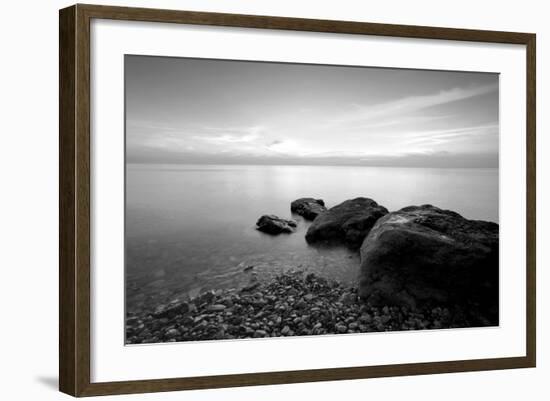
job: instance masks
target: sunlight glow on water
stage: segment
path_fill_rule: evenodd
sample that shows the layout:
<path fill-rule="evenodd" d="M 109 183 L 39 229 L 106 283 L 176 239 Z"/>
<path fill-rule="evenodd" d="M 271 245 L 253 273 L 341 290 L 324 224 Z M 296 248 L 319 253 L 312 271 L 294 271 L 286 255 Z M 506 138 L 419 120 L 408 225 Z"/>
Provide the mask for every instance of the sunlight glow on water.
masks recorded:
<path fill-rule="evenodd" d="M 180 292 L 192 294 L 205 289 L 243 286 L 253 274 L 262 279 L 288 268 L 311 270 L 352 285 L 358 272 L 359 256 L 343 248 L 326 250 L 308 246 L 304 238 L 309 223 L 290 213 L 290 201 L 302 197 L 322 198 L 329 208 L 347 199 L 363 196 L 371 198 L 392 211 L 406 206 L 430 203 L 441 208 L 453 210 L 468 218 L 498 222 L 498 169 L 457 169 L 330 166 L 144 165 L 128 164 L 126 180 L 126 272 L 128 309 L 145 297 L 161 297 Z M 255 222 L 262 214 L 274 214 L 284 218 L 294 217 L 299 223 L 297 233 L 272 237 L 255 230 Z M 242 271 L 249 266 L 255 267 L 246 272 Z"/>

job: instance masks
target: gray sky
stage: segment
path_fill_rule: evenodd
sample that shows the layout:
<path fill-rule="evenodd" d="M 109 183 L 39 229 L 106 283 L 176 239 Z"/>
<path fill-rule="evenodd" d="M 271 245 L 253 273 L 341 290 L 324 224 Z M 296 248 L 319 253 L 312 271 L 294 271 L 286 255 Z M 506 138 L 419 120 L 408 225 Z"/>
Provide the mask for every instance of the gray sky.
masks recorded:
<path fill-rule="evenodd" d="M 465 167 L 498 167 L 498 75 L 494 74 L 269 63 L 137 56 L 126 56 L 126 141 L 128 162 L 155 163 L 369 165 L 386 166 Z"/>

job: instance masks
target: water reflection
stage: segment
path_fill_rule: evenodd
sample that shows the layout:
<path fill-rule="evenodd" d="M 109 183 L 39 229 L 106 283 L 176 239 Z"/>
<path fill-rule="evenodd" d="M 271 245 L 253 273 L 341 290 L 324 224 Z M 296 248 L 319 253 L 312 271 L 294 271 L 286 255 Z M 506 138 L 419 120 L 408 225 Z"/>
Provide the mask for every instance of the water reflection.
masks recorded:
<path fill-rule="evenodd" d="M 204 166 L 182 165 L 127 165 L 126 242 L 126 285 L 127 307 L 129 311 L 180 294 L 192 295 L 206 289 L 239 287 L 255 279 L 264 280 L 290 267 L 310 270 L 352 285 L 358 272 L 358 255 L 343 248 L 322 249 L 308 246 L 303 238 L 310 223 L 298 218 L 297 233 L 273 237 L 254 230 L 256 219 L 263 214 L 275 214 L 281 217 L 290 217 L 290 201 L 305 196 L 324 199 L 328 207 L 358 196 L 371 197 L 391 211 L 408 205 L 429 203 L 459 212 L 466 217 L 498 222 L 498 169 L 448 169 L 296 166 Z"/>

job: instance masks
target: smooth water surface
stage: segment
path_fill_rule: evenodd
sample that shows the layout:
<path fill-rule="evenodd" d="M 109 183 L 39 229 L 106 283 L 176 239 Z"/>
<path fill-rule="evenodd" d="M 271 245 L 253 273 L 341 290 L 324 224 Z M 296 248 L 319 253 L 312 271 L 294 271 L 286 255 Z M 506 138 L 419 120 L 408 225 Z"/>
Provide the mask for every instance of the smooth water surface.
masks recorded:
<path fill-rule="evenodd" d="M 304 238 L 309 223 L 290 213 L 290 201 L 302 197 L 322 198 L 329 208 L 347 199 L 363 196 L 371 198 L 391 211 L 410 205 L 430 204 L 455 211 L 467 218 L 498 222 L 498 169 L 459 169 L 332 166 L 273 166 L 128 164 L 126 174 L 126 281 L 127 307 L 129 311 L 161 301 L 176 294 L 193 295 L 203 290 L 241 286 L 254 279 L 264 279 L 285 269 L 296 268 L 313 271 L 352 285 L 358 273 L 358 255 L 343 248 L 324 249 L 308 246 Z M 255 230 L 255 222 L 262 214 L 274 214 L 284 218 L 294 217 L 299 222 L 297 232 L 289 235 L 270 236 Z"/>

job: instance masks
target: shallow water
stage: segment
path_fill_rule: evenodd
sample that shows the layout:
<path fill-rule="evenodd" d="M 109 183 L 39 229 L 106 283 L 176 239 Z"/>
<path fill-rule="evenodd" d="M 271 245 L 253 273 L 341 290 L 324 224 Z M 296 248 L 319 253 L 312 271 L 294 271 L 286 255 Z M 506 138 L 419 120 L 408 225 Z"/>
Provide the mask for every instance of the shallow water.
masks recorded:
<path fill-rule="evenodd" d="M 294 268 L 314 271 L 329 278 L 337 279 L 346 284 L 353 284 L 358 273 L 358 255 L 343 248 L 324 249 L 308 246 L 303 237 L 310 223 L 293 216 L 299 222 L 297 233 L 273 237 L 254 230 L 255 222 L 263 214 L 274 214 L 280 217 L 290 217 L 290 201 L 302 197 L 323 198 L 328 207 L 358 196 L 370 197 L 391 211 L 407 206 L 429 203 L 442 208 L 453 210 L 468 218 L 498 222 L 498 169 L 460 169 L 321 166 L 137 165 L 128 164 L 126 176 L 126 283 L 127 307 L 129 311 L 159 302 L 176 294 L 192 295 L 207 289 L 238 287 L 254 279 L 263 280 L 285 269 Z"/>

